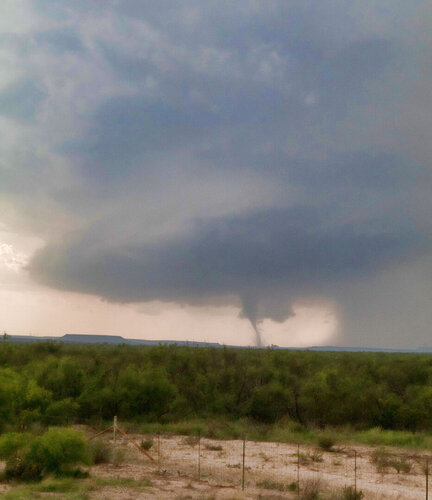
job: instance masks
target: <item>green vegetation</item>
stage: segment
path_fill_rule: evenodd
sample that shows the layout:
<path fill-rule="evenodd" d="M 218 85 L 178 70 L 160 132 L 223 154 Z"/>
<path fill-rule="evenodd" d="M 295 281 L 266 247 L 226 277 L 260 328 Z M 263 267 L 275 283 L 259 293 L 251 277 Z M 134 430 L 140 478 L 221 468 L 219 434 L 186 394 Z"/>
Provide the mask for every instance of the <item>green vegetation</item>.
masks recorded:
<path fill-rule="evenodd" d="M 141 448 L 147 451 L 148 451 L 153 447 L 154 443 L 152 439 L 146 438 L 148 439 L 142 440 L 140 444 Z"/>
<path fill-rule="evenodd" d="M 347 487 L 345 487 L 342 493 L 342 499 L 345 500 L 360 500 L 364 497 L 364 493 L 360 490 L 361 491 L 357 491 L 351 486 Z"/>
<path fill-rule="evenodd" d="M 275 481 L 270 479 L 267 479 L 256 483 L 256 486 L 260 488 L 272 490 L 283 491 L 288 490 L 288 485 L 286 485 L 282 482 Z"/>
<path fill-rule="evenodd" d="M 94 478 L 90 479 L 58 478 L 48 478 L 36 484 L 34 482 L 30 485 L 14 487 L 6 493 L 0 496 L 3 500 L 32 500 L 37 499 L 44 500 L 48 499 L 57 500 L 89 500 L 91 492 L 97 491 L 106 487 L 113 487 L 143 490 L 152 485 L 151 481 L 147 479 L 135 480 L 131 478 L 118 478 L 108 479 Z"/>
<path fill-rule="evenodd" d="M 388 469 L 391 468 L 395 469 L 397 473 L 410 473 L 412 466 L 412 464 L 408 458 L 404 456 L 396 455 L 392 452 L 384 448 L 379 448 L 373 451 L 371 458 L 371 461 L 375 466 L 378 472 L 383 473 L 387 472 Z"/>
<path fill-rule="evenodd" d="M 333 447 L 335 444 L 335 439 L 331 436 L 327 434 L 323 434 L 323 435 L 319 437 L 318 442 L 319 447 L 323 450 L 326 451 L 333 451 Z"/>
<path fill-rule="evenodd" d="M 71 429 L 54 428 L 37 437 L 27 434 L 5 433 L 0 438 L 0 447 L 1 453 L 0 458 L 6 459 L 6 464 L 4 475 L 6 479 L 15 479 L 27 481 L 36 481 L 50 475 L 61 476 L 67 475 L 75 477 L 84 474 L 74 466 L 81 464 L 90 464 L 90 456 L 84 434 Z"/>
<path fill-rule="evenodd" d="M 135 429 L 145 433 L 174 432 L 218 438 L 241 438 L 246 434 L 252 439 L 313 443 L 329 451 L 337 442 L 353 440 L 367 444 L 418 447 L 432 447 L 432 356 L 426 355 L 367 353 L 340 353 L 272 350 L 192 348 L 173 346 L 144 347 L 120 346 L 79 346 L 48 342 L 21 345 L 5 342 L 0 345 L 0 430 L 31 430 L 35 427 L 84 423 L 104 426 L 115 415 Z"/>

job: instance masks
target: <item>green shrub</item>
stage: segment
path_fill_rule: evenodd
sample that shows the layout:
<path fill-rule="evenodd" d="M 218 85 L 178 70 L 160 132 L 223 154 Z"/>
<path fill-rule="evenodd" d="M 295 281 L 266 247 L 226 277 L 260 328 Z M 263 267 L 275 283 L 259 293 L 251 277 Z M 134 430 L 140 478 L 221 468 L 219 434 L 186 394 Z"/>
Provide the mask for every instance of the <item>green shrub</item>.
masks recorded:
<path fill-rule="evenodd" d="M 318 443 L 319 446 L 322 450 L 327 451 L 332 451 L 334 444 L 335 446 L 335 441 L 333 437 L 329 435 L 324 435 L 319 438 Z"/>
<path fill-rule="evenodd" d="M 5 473 L 6 478 L 14 478 L 24 480 L 39 480 L 48 475 L 53 474 L 57 476 L 62 475 L 72 475 L 77 476 L 76 472 L 70 467 L 80 463 L 89 464 L 91 459 L 87 444 L 82 433 L 69 429 L 54 428 L 49 430 L 44 434 L 24 443 L 21 441 L 21 447 L 15 448 L 15 452 L 9 456 L 6 464 Z M 82 472 L 77 474 L 82 477 Z"/>
<path fill-rule="evenodd" d="M 142 441 L 141 441 L 140 445 L 142 449 L 146 450 L 146 451 L 150 450 L 153 446 L 154 443 L 152 439 L 146 439 Z"/>
<path fill-rule="evenodd" d="M 268 479 L 264 480 L 256 483 L 257 487 L 259 487 L 265 489 L 283 491 L 287 489 L 287 487 L 283 482 L 279 482 Z"/>
<path fill-rule="evenodd" d="M 71 429 L 61 428 L 52 428 L 44 434 L 33 441 L 30 446 L 30 450 L 27 458 L 35 463 L 41 464 L 45 472 L 50 473 L 58 474 L 66 467 L 79 463 L 90 464 L 90 454 L 83 433 Z"/>
<path fill-rule="evenodd" d="M 6 433 L 0 436 L 0 458 L 6 460 L 17 454 L 18 450 L 24 448 L 34 437 L 27 433 Z"/>
<path fill-rule="evenodd" d="M 16 455 L 12 456 L 7 460 L 4 474 L 6 479 L 17 479 L 23 481 L 40 481 L 43 477 L 43 469 L 42 465 L 28 459 L 28 454 L 21 449 Z"/>
<path fill-rule="evenodd" d="M 371 456 L 371 460 L 372 464 L 376 466 L 377 472 L 384 473 L 391 464 L 392 454 L 384 448 L 379 448 L 374 450 Z"/>
<path fill-rule="evenodd" d="M 290 491 L 297 491 L 298 489 L 298 483 L 296 482 L 292 482 L 287 485 L 287 490 Z"/>
<path fill-rule="evenodd" d="M 360 500 L 364 498 L 364 494 L 361 490 L 357 491 L 351 486 L 347 487 L 345 487 L 343 491 L 343 497 L 342 495 L 343 500 Z"/>

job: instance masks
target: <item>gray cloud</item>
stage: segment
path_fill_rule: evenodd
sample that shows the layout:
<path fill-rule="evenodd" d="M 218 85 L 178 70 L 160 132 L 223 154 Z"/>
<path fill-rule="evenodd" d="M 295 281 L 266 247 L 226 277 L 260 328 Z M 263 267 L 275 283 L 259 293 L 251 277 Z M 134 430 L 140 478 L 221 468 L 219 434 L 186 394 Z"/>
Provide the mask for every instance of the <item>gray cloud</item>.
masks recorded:
<path fill-rule="evenodd" d="M 68 52 L 80 52 L 85 50 L 84 46 L 78 34 L 72 30 L 62 29 L 49 30 L 51 31 L 39 32 L 36 34 L 35 39 L 38 44 L 48 46 L 51 51 L 56 54 L 60 54 Z"/>
<path fill-rule="evenodd" d="M 414 291 L 414 277 L 426 273 L 430 250 L 430 131 L 432 111 L 427 88 L 421 84 L 432 77 L 428 56 L 432 43 L 427 24 L 432 9 L 421 2 L 382 1 L 379 8 L 373 0 L 346 2 L 226 1 L 156 2 L 128 0 L 84 2 L 28 1 L 38 22 L 25 33 L 8 38 L 10 81 L 0 95 L 0 107 L 13 140 L 0 142 L 5 159 L 0 171 L 4 190 L 29 226 L 46 239 L 46 247 L 35 256 L 29 268 L 34 279 L 53 287 L 95 294 L 119 302 L 159 300 L 196 303 L 224 300 L 237 303 L 253 321 L 268 317 L 281 321 L 291 314 L 290 301 L 311 297 L 336 300 L 344 316 L 344 343 L 371 344 L 381 331 L 392 331 L 394 342 L 403 345 L 408 323 L 398 316 L 417 318 L 420 310 L 409 301 L 379 299 L 397 283 L 424 303 L 432 298 L 426 285 Z M 415 338 L 427 342 L 426 318 L 421 321 Z M 369 310 L 372 322 L 360 322 L 358 318 Z M 402 269 L 411 279 L 400 280 Z"/>
<path fill-rule="evenodd" d="M 46 96 L 46 95 L 35 82 L 27 79 L 26 81 L 18 82 L 6 88 L 0 94 L 0 115 L 2 115 L 24 121 L 35 119 L 34 118 L 38 107 Z"/>
<path fill-rule="evenodd" d="M 260 306 L 265 299 L 282 293 L 288 297 L 322 295 L 333 296 L 337 287 L 350 281 L 372 277 L 381 269 L 403 263 L 414 256 L 422 255 L 430 249 L 430 243 L 421 234 L 406 228 L 384 231 L 375 229 L 373 221 L 364 221 L 363 227 L 347 225 L 330 228 L 325 224 L 324 214 L 305 208 L 293 208 L 286 210 L 269 210 L 236 217 L 227 217 L 197 222 L 189 233 L 154 244 L 138 245 L 106 249 L 98 235 L 98 227 L 90 227 L 88 232 L 76 236 L 67 244 L 45 248 L 34 259 L 31 268 L 34 277 L 45 284 L 100 295 L 114 301 L 147 301 L 156 298 L 164 301 L 197 303 L 219 296 L 237 296 L 242 300 L 244 314 L 255 321 L 268 316 L 277 319 L 284 319 L 292 312 L 288 309 L 278 310 L 273 303 L 267 310 Z"/>

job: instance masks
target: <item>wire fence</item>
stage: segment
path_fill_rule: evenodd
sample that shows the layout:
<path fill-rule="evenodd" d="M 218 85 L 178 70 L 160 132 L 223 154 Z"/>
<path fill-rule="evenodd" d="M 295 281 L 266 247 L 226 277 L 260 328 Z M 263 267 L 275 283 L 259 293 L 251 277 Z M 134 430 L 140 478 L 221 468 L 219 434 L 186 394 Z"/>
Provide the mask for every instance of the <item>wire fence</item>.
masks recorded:
<path fill-rule="evenodd" d="M 300 444 L 257 442 L 246 439 L 218 441 L 204 438 L 199 434 L 186 436 L 156 434 L 144 436 L 154 444 L 150 450 L 151 460 L 143 455 L 142 467 L 151 466 L 162 477 L 178 477 L 220 485 L 233 486 L 241 490 L 258 489 L 275 490 L 303 498 L 303 493 L 314 485 L 318 488 L 329 491 L 349 490 L 352 498 L 362 498 L 385 499 L 420 499 L 429 498 L 429 467 L 431 459 L 427 454 L 361 446 L 332 447 L 327 450 Z M 116 434 L 122 445 L 137 448 L 143 435 L 127 434 L 122 430 Z"/>

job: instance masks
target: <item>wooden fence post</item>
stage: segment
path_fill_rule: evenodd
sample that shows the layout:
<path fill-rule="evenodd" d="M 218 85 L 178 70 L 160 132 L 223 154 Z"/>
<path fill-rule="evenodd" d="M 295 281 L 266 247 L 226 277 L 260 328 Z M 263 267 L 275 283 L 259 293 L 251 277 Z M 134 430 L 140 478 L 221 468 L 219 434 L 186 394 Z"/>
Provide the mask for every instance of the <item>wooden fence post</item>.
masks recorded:
<path fill-rule="evenodd" d="M 113 450 L 113 461 L 116 466 L 117 464 L 117 416 L 114 416 L 113 425 L 113 439 L 114 443 Z"/>
<path fill-rule="evenodd" d="M 160 433 L 158 433 L 157 438 L 157 459 L 158 469 L 158 473 L 160 473 Z"/>
<path fill-rule="evenodd" d="M 354 450 L 354 488 L 355 496 L 357 499 L 357 452 L 358 451 Z"/>
<path fill-rule="evenodd" d="M 245 480 L 245 451 L 246 439 L 244 436 L 243 441 L 243 445 L 242 464 L 242 489 L 244 492 Z"/>
<path fill-rule="evenodd" d="M 200 481 L 201 475 L 201 433 L 199 430 L 198 435 L 198 481 Z"/>
<path fill-rule="evenodd" d="M 300 498 L 300 445 L 298 442 L 297 453 L 297 488 L 298 498 Z"/>

